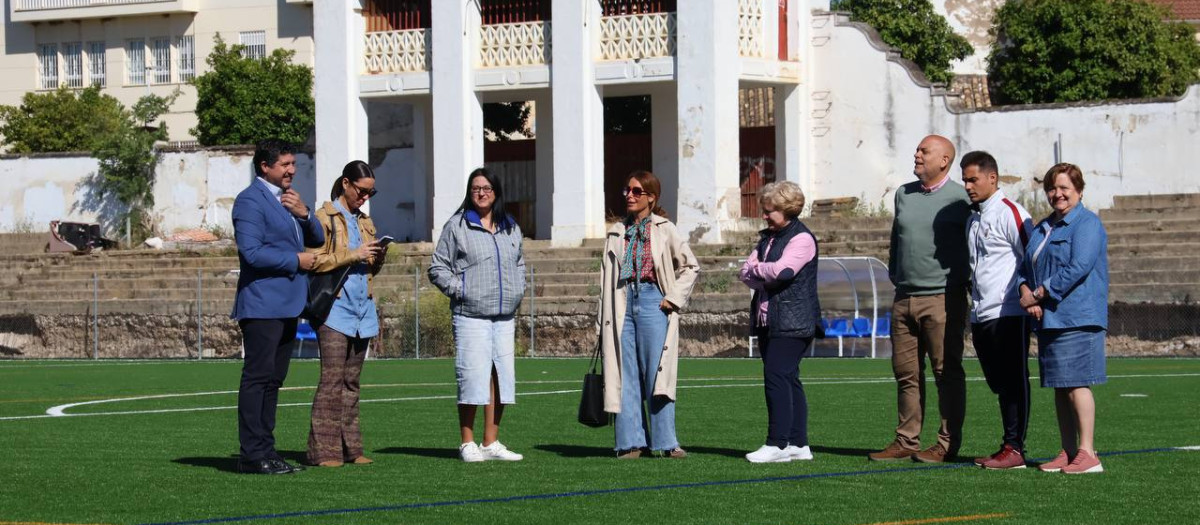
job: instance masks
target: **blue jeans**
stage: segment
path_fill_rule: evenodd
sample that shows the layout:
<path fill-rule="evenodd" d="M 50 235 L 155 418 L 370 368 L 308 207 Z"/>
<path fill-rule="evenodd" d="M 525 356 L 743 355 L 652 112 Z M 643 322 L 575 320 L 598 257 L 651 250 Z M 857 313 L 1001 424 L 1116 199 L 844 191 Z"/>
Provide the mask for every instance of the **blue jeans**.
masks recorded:
<path fill-rule="evenodd" d="M 627 305 L 620 343 L 621 375 L 621 412 L 615 416 L 616 451 L 647 447 L 647 433 L 652 450 L 672 450 L 678 447 L 675 429 L 675 406 L 673 401 L 664 396 L 653 396 L 653 390 L 666 339 L 669 317 L 659 306 L 664 297 L 655 283 L 644 283 L 637 285 L 630 284 L 626 288 Z M 646 402 L 649 406 L 649 425 L 646 420 Z"/>

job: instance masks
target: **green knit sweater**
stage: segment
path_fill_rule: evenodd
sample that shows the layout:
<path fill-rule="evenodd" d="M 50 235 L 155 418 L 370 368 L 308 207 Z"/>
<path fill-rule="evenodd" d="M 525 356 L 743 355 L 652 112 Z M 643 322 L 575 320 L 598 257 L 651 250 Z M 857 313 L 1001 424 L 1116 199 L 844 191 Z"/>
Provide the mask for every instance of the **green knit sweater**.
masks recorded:
<path fill-rule="evenodd" d="M 902 186 L 895 194 L 895 216 L 891 233 L 889 275 L 899 295 L 931 295 L 945 293 L 946 287 L 966 284 L 969 279 L 969 270 L 966 225 L 970 214 L 970 201 L 963 187 L 953 181 L 949 181 L 936 191 L 927 194 L 919 180 Z"/>

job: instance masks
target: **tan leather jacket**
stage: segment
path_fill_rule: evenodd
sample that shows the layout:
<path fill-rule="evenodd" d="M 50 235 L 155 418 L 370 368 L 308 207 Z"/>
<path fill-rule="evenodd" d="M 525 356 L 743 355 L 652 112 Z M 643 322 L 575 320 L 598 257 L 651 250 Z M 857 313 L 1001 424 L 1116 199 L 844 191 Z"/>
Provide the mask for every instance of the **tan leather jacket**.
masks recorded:
<path fill-rule="evenodd" d="M 314 272 L 326 272 L 360 262 L 354 252 L 349 249 L 348 231 L 346 222 L 344 217 L 331 202 L 326 201 L 314 214 L 321 225 L 325 235 L 325 243 L 322 247 L 307 250 L 316 255 L 316 263 Z M 358 218 L 358 226 L 365 243 L 376 238 L 376 229 L 371 218 L 360 210 L 356 214 Z M 368 294 L 373 297 L 373 277 L 381 270 L 382 262 L 369 259 L 367 263 L 371 265 L 371 270 L 368 276 Z M 336 238 L 332 235 L 332 221 L 337 221 L 337 233 Z"/>

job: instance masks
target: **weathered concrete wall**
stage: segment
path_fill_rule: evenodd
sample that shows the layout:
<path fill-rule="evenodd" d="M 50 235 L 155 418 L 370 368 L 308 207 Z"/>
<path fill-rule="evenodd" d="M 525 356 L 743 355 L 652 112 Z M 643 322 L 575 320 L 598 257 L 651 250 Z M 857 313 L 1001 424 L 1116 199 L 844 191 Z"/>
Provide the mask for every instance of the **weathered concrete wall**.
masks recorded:
<path fill-rule="evenodd" d="M 1041 200 L 1040 187 L 1033 182 L 1058 160 L 1080 164 L 1085 176 L 1084 203 L 1094 209 L 1111 207 L 1114 195 L 1200 192 L 1200 177 L 1196 177 L 1192 152 L 1200 140 L 1200 86 L 1194 86 L 1179 100 L 1135 101 L 1094 104 L 1024 106 L 971 112 L 955 108 L 957 99 L 929 86 L 914 66 L 888 50 L 872 29 L 834 14 L 818 14 L 826 23 L 814 23 L 813 70 L 822 73 L 812 76 L 812 177 L 817 198 L 855 196 L 891 208 L 894 189 L 912 180 L 912 158 L 915 147 L 926 134 L 943 134 L 956 143 L 960 152 L 983 148 L 997 157 L 1010 196 L 1030 191 Z"/>

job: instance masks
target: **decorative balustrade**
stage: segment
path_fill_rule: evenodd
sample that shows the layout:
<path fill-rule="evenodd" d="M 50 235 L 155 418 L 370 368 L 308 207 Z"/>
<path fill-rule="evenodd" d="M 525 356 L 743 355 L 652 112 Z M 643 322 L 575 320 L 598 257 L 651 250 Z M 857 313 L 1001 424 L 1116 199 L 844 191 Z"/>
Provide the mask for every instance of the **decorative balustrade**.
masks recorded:
<path fill-rule="evenodd" d="M 114 6 L 140 4 L 172 3 L 176 0 L 13 0 L 15 3 L 14 12 L 29 11 L 93 7 Z"/>
<path fill-rule="evenodd" d="M 746 57 L 765 57 L 763 0 L 739 0 L 738 21 L 738 37 L 739 55 Z"/>
<path fill-rule="evenodd" d="M 427 71 L 429 67 L 429 35 L 425 29 L 365 33 L 365 69 L 368 74 L 383 74 Z"/>
<path fill-rule="evenodd" d="M 602 17 L 601 22 L 600 51 L 600 60 L 606 61 L 639 59 L 658 57 L 669 57 L 675 55 L 676 35 L 676 14 L 672 13 L 660 13 Z"/>
<path fill-rule="evenodd" d="M 532 22 L 482 25 L 480 31 L 480 67 L 488 68 L 495 67 L 507 67 L 537 65 L 544 65 L 550 63 L 550 22 Z"/>

